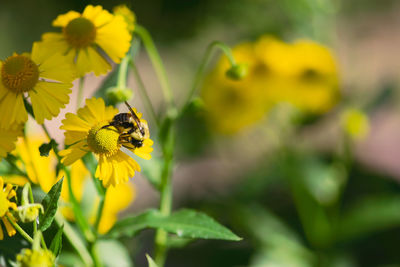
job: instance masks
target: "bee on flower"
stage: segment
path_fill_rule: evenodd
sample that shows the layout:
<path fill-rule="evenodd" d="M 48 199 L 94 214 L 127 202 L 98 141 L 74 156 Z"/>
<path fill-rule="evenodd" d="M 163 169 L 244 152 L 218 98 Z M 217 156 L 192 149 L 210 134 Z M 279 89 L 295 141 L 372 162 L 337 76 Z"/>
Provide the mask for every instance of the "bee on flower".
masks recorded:
<path fill-rule="evenodd" d="M 107 73 L 111 69 L 111 65 L 108 61 L 104 54 L 105 54 L 114 62 L 118 64 L 128 51 L 130 46 L 131 35 L 129 32 L 127 25 L 123 16 L 116 16 L 99 6 L 88 5 L 82 13 L 71 11 L 65 14 L 60 15 L 53 21 L 52 26 L 62 28 L 60 33 L 53 32 L 43 34 L 42 41 L 48 55 L 57 52 L 67 56 L 70 62 L 75 65 L 79 77 L 83 77 L 86 73 L 93 72 L 96 76 Z"/>
<path fill-rule="evenodd" d="M 59 154 L 63 156 L 62 163 L 69 165 L 81 158 L 86 154 L 90 152 L 94 154 L 98 159 L 98 165 L 96 171 L 95 176 L 100 179 L 105 187 L 114 186 L 127 181 L 129 177 L 133 177 L 136 171 L 140 171 L 140 166 L 136 161 L 120 149 L 123 146 L 138 156 L 145 159 L 150 159 L 153 142 L 146 133 L 146 129 L 147 122 L 141 118 L 142 115 L 133 109 L 132 112 L 136 115 L 138 120 L 131 122 L 121 122 L 121 124 L 115 124 L 116 118 L 121 117 L 117 110 L 111 106 L 105 106 L 103 99 L 99 98 L 86 99 L 86 106 L 78 110 L 77 114 L 67 113 L 66 118 L 62 121 L 63 125 L 59 128 L 65 130 L 65 144 L 70 146 Z M 127 125 L 127 131 L 120 132 Z M 135 135 L 139 135 L 140 139 Z"/>

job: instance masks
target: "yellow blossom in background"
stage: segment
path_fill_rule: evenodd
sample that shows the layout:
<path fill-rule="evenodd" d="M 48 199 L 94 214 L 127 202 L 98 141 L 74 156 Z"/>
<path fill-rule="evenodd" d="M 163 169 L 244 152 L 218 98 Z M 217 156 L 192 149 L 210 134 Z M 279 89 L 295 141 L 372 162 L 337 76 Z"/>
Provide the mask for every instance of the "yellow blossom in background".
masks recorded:
<path fill-rule="evenodd" d="M 18 254 L 16 258 L 18 267 L 51 267 L 55 266 L 55 257 L 51 251 L 46 249 L 38 248 L 40 249 L 23 249 L 20 254 Z"/>
<path fill-rule="evenodd" d="M 128 51 L 130 46 L 131 35 L 128 30 L 124 17 L 120 16 L 116 16 L 99 6 L 88 5 L 82 13 L 71 11 L 65 14 L 60 15 L 53 21 L 52 26 L 62 28 L 62 33 L 45 33 L 42 37 L 42 41 L 47 50 L 47 54 L 58 52 L 67 56 L 70 62 L 76 66 L 77 72 L 80 77 L 84 76 L 86 73 L 93 72 L 96 76 L 107 73 L 111 69 L 111 65 L 103 54 L 105 53 L 114 63 L 119 63 Z"/>
<path fill-rule="evenodd" d="M 367 115 L 362 111 L 358 109 L 352 108 L 345 110 L 341 115 L 341 121 L 344 132 L 350 137 L 356 140 L 362 140 L 368 135 L 370 128 L 369 120 Z"/>
<path fill-rule="evenodd" d="M 51 119 L 59 114 L 61 108 L 65 108 L 65 104 L 69 103 L 69 95 L 75 75 L 73 67 L 61 53 L 46 54 L 46 50 L 38 43 L 34 43 L 32 49 L 32 53 L 14 54 L 3 61 L 0 61 L 1 76 L 0 83 L 0 114 L 8 114 L 0 117 L 0 128 L 9 127 L 14 124 L 24 123 L 28 118 L 24 103 L 24 97 L 29 96 L 32 106 L 36 121 L 40 124 L 44 123 L 44 119 Z"/>
<path fill-rule="evenodd" d="M 17 195 L 11 184 L 6 184 L 4 187 L 4 181 L 0 176 L 0 217 L 6 229 L 8 236 L 12 236 L 16 234 L 16 231 L 12 225 L 8 220 L 8 218 L 11 220 L 15 221 L 15 219 L 12 214 L 11 215 L 10 209 L 15 210 L 17 210 L 17 206 L 16 203 L 9 201 Z M 0 223 L 0 240 L 4 240 L 4 235 L 2 227 Z"/>
<path fill-rule="evenodd" d="M 15 148 L 15 144 L 17 140 L 18 136 L 22 136 L 23 134 L 22 130 L 23 126 L 24 125 L 13 125 L 15 126 L 4 128 L 0 127 L 0 159 L 6 157 L 8 152 L 12 152 Z"/>
<path fill-rule="evenodd" d="M 86 106 L 77 110 L 77 115 L 70 113 L 66 113 L 66 119 L 62 120 L 63 125 L 59 128 L 65 130 L 65 144 L 70 146 L 59 154 L 63 156 L 62 163 L 69 165 L 81 158 L 88 152 L 94 153 L 98 160 L 98 164 L 95 176 L 100 179 L 105 187 L 113 186 L 128 181 L 129 177 L 133 177 L 136 171 L 140 171 L 140 166 L 135 160 L 119 149 L 122 147 L 119 139 L 120 134 L 115 127 L 101 128 L 109 123 L 119 111 L 111 106 L 106 107 L 102 98 L 92 98 L 86 100 Z M 130 149 L 134 154 L 145 159 L 151 159 L 150 153 L 152 149 L 153 140 L 149 139 L 144 139 L 142 147 L 138 148 Z M 141 113 L 136 113 L 140 119 Z"/>
<path fill-rule="evenodd" d="M 211 127 L 219 132 L 227 134 L 233 134 L 246 127 L 251 125 L 260 120 L 268 109 L 268 105 L 265 102 L 263 95 L 263 88 L 257 85 L 261 83 L 257 79 L 269 77 L 269 69 L 259 61 L 255 55 L 253 43 L 244 43 L 237 46 L 233 51 L 234 57 L 238 64 L 245 63 L 248 69 L 248 75 L 239 80 L 230 79 L 225 73 L 230 67 L 228 60 L 224 57 L 219 61 L 215 69 L 210 73 L 206 79 L 201 93 L 208 112 L 208 117 Z"/>
<path fill-rule="evenodd" d="M 57 161 L 54 152 L 50 150 L 49 157 L 44 157 L 40 156 L 39 148 L 41 144 L 47 141 L 44 136 L 36 134 L 32 134 L 26 138 L 22 138 L 18 141 L 15 153 L 19 155 L 23 164 L 19 163 L 19 167 L 26 172 L 33 183 L 39 185 L 43 191 L 47 193 L 58 180 L 65 176 L 63 170 L 56 176 L 56 167 Z M 113 225 L 116 222 L 118 213 L 127 208 L 133 202 L 135 195 L 135 191 L 133 185 L 129 183 L 124 183 L 107 189 L 102 216 L 99 225 L 99 233 L 106 233 Z M 72 190 L 74 195 L 78 202 L 81 202 L 86 187 L 92 186 L 89 172 L 81 161 L 79 160 L 72 164 L 70 169 Z M 67 179 L 64 179 L 61 194 L 61 199 L 62 203 L 60 210 L 65 217 L 70 220 L 74 220 L 75 218 L 71 207 L 68 188 Z M 28 180 L 24 177 L 14 175 L 5 177 L 7 182 L 23 186 Z M 93 200 L 92 206 L 89 210 L 89 217 L 96 214 L 99 198 L 97 195 Z"/>
<path fill-rule="evenodd" d="M 131 34 L 134 30 L 136 19 L 136 17 L 132 10 L 127 7 L 127 6 L 123 4 L 114 7 L 113 10 L 114 15 L 122 16 L 127 24 L 127 25 L 128 30 Z"/>
<path fill-rule="evenodd" d="M 330 110 L 337 102 L 339 98 L 339 88 L 338 73 L 335 59 L 329 49 L 317 43 L 306 40 L 299 40 L 289 44 L 270 36 L 263 36 L 254 42 L 239 44 L 232 49 L 233 55 L 238 64 L 247 64 L 247 75 L 239 80 L 230 79 L 224 73 L 230 68 L 229 61 L 223 56 L 214 69 L 207 77 L 203 87 L 202 94 L 208 113 L 208 119 L 212 128 L 223 133 L 235 133 L 252 125 L 261 120 L 271 107 L 282 102 L 290 103 L 305 114 L 322 114 Z"/>

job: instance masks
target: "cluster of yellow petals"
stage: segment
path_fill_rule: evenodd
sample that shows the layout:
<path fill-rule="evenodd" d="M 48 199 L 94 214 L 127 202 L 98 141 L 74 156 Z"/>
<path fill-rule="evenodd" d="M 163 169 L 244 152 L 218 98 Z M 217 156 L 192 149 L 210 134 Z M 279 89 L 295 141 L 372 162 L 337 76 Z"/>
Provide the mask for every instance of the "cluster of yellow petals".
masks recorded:
<path fill-rule="evenodd" d="M 337 103 L 339 94 L 337 66 L 334 57 L 328 48 L 317 43 L 307 40 L 299 40 L 291 44 L 279 40 L 269 36 L 264 36 L 255 42 L 248 42 L 237 45 L 233 49 L 233 54 L 238 64 L 247 64 L 247 75 L 239 80 L 233 80 L 226 75 L 226 71 L 230 68 L 230 64 L 226 57 L 222 57 L 215 68 L 207 77 L 202 90 L 202 96 L 208 110 L 208 117 L 213 129 L 223 133 L 235 133 L 246 127 L 251 125 L 263 118 L 268 110 L 277 103 L 288 102 L 305 113 L 320 114 L 327 112 Z"/>
<path fill-rule="evenodd" d="M 130 46 L 131 35 L 128 29 L 128 26 L 123 16 L 115 15 L 112 14 L 100 6 L 96 6 L 88 5 L 82 13 L 71 11 L 65 14 L 59 15 L 53 22 L 52 26 L 61 28 L 61 32 L 58 33 L 54 32 L 42 34 L 42 43 L 46 48 L 49 54 L 56 52 L 61 53 L 66 56 L 71 64 L 74 64 L 77 73 L 79 77 L 83 77 L 87 73 L 93 72 L 96 76 L 107 73 L 111 69 L 111 65 L 107 58 L 118 64 L 128 51 Z"/>
<path fill-rule="evenodd" d="M 9 236 L 12 236 L 16 234 L 16 231 L 12 225 L 9 221 L 10 220 L 16 221 L 10 211 L 10 209 L 15 210 L 17 210 L 17 206 L 15 202 L 11 202 L 10 199 L 14 198 L 16 195 L 16 193 L 11 184 L 6 184 L 4 187 L 4 182 L 3 178 L 0 177 L 0 216 L 1 220 L 3 223 Z M 3 230 L 0 223 L 0 240 L 3 240 L 4 236 Z"/>

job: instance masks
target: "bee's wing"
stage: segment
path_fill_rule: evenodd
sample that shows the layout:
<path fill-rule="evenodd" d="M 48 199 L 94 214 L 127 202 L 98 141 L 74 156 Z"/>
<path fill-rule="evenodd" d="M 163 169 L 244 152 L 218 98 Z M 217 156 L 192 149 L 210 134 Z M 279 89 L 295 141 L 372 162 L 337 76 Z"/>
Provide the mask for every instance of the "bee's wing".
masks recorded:
<path fill-rule="evenodd" d="M 132 108 L 128 103 L 127 101 L 124 101 L 125 103 L 128 107 L 132 116 L 136 123 L 141 133 L 144 134 L 144 130 L 142 126 L 141 125 L 140 119 L 139 118 L 135 112 L 134 112 Z"/>

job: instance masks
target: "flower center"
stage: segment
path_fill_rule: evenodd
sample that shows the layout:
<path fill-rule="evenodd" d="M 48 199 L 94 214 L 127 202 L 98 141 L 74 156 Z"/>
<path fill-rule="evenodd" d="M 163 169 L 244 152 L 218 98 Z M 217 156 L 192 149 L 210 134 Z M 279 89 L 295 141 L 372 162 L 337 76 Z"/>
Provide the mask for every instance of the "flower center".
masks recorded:
<path fill-rule="evenodd" d="M 26 92 L 30 90 L 35 86 L 39 79 L 39 71 L 38 67 L 29 57 L 21 55 L 14 55 L 9 57 L 4 61 L 3 66 L 1 70 L 2 81 L 3 85 L 11 91 L 15 93 L 21 93 Z"/>
<path fill-rule="evenodd" d="M 96 37 L 96 29 L 94 24 L 89 20 L 83 17 L 79 17 L 70 21 L 67 25 L 63 30 L 64 35 L 68 43 L 75 48 L 83 48 L 88 46 L 93 43 Z"/>
<path fill-rule="evenodd" d="M 4 216 L 8 210 L 9 206 L 9 201 L 5 192 L 1 189 L 0 190 L 0 218 Z"/>
<path fill-rule="evenodd" d="M 106 124 L 100 123 L 89 130 L 87 140 L 89 148 L 96 154 L 105 154 L 108 156 L 115 154 L 119 150 L 121 146 L 118 141 L 120 135 L 116 128 L 112 126 L 105 128 L 101 128 Z"/>

